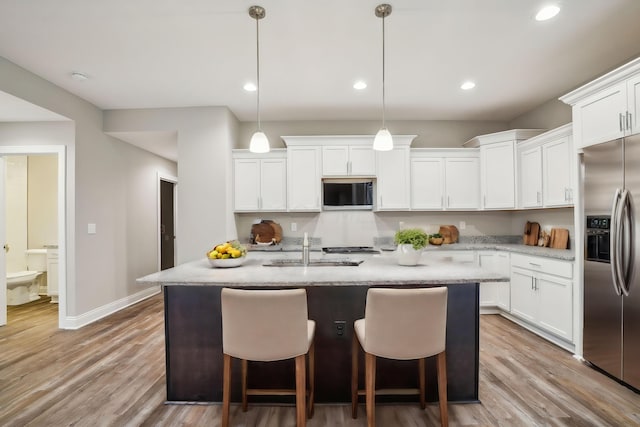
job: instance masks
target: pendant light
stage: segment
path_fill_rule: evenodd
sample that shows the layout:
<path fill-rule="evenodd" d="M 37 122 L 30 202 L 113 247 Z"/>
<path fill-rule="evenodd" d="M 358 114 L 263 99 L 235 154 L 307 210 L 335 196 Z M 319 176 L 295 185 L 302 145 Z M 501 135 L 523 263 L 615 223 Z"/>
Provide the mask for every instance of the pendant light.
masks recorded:
<path fill-rule="evenodd" d="M 380 18 L 382 18 L 382 126 L 374 138 L 373 149 L 379 151 L 388 151 L 393 149 L 393 140 L 391 135 L 385 125 L 385 18 L 391 14 L 393 8 L 388 4 L 380 4 L 375 9 L 375 15 Z"/>
<path fill-rule="evenodd" d="M 250 17 L 256 20 L 256 65 L 257 73 L 256 71 L 257 81 L 256 87 L 257 101 L 257 129 L 251 138 L 249 150 L 255 153 L 265 153 L 270 151 L 269 142 L 267 137 L 261 129 L 260 112 L 260 92 L 261 88 L 260 84 L 259 37 L 259 21 L 265 17 L 266 13 L 265 9 L 260 6 L 251 6 L 248 11 Z"/>

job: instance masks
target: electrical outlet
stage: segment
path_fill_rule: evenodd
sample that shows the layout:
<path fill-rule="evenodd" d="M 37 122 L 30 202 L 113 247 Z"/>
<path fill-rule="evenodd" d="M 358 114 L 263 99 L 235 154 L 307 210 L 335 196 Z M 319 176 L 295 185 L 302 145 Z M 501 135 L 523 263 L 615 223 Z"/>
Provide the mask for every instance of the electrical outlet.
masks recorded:
<path fill-rule="evenodd" d="M 463 230 L 466 229 L 466 222 L 464 221 L 460 221 L 459 224 L 459 229 Z"/>
<path fill-rule="evenodd" d="M 290 229 L 292 232 L 296 232 L 297 230 L 297 223 L 293 222 L 290 225 Z"/>
<path fill-rule="evenodd" d="M 335 323 L 334 324 L 337 336 L 343 336 L 345 332 L 346 322 L 346 321 L 341 320 L 337 320 L 333 322 Z"/>

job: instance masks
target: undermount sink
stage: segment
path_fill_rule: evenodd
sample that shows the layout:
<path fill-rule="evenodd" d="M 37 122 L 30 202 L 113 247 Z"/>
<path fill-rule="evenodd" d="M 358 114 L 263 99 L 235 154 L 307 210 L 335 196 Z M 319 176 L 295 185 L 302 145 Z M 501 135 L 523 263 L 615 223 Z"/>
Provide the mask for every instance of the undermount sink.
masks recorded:
<path fill-rule="evenodd" d="M 307 266 L 311 267 L 324 266 L 357 266 L 363 262 L 362 260 L 336 259 L 320 259 L 318 260 L 310 260 Z M 301 259 L 276 259 L 264 263 L 263 266 L 278 267 L 301 267 L 305 266 Z"/>

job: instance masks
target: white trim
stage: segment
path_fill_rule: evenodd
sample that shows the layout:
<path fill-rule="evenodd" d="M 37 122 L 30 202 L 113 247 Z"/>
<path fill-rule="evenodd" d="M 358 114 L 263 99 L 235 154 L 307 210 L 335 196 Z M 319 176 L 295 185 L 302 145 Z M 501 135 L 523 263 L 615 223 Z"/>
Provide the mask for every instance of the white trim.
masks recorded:
<path fill-rule="evenodd" d="M 463 148 L 475 148 L 483 145 L 504 142 L 526 140 L 547 131 L 546 129 L 514 129 L 510 130 L 477 136 L 463 143 Z"/>
<path fill-rule="evenodd" d="M 161 217 L 161 186 L 160 182 L 163 181 L 174 183 L 174 200 L 173 204 L 174 212 L 174 234 L 177 221 L 177 198 L 178 178 L 174 176 L 165 174 L 161 172 L 157 172 L 157 225 L 156 229 L 157 231 L 157 268 L 159 272 L 161 269 L 161 235 L 160 231 Z M 177 243 L 174 239 L 174 265 L 177 265 Z"/>
<path fill-rule="evenodd" d="M 23 154 L 29 155 L 38 154 L 57 154 L 58 163 L 58 174 L 57 178 L 58 186 L 58 240 L 59 262 L 59 274 L 58 327 L 65 330 L 68 326 L 67 307 L 68 290 L 70 295 L 76 291 L 74 287 L 67 283 L 67 214 L 66 177 L 67 173 L 66 166 L 66 145 L 34 145 L 30 146 L 0 146 L 0 156 Z M 6 313 L 6 304 L 0 308 Z M 0 291 L 6 292 L 6 289 Z"/>
<path fill-rule="evenodd" d="M 159 286 L 153 286 L 126 297 L 112 302 L 97 308 L 78 316 L 67 316 L 67 322 L 66 329 L 78 329 L 119 311 L 127 307 L 149 298 L 161 292 Z"/>
<path fill-rule="evenodd" d="M 628 79 L 640 71 L 640 57 L 639 57 L 599 77 L 563 96 L 559 97 L 558 99 L 566 104 L 574 105 L 592 94 L 616 85 Z"/>
<path fill-rule="evenodd" d="M 531 324 L 507 312 L 502 311 L 498 314 L 515 323 L 537 335 L 545 339 L 553 344 L 566 350 L 572 353 L 572 354 L 576 354 L 576 348 L 574 344 L 566 341 Z"/>

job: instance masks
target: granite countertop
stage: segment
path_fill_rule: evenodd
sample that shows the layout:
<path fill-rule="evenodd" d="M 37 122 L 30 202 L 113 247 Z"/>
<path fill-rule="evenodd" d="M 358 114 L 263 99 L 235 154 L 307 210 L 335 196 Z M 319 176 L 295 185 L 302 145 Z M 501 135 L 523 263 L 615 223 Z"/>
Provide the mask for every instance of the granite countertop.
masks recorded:
<path fill-rule="evenodd" d="M 575 259 L 575 254 L 573 249 L 554 249 L 546 247 L 530 246 L 522 244 L 512 243 L 456 243 L 438 246 L 429 245 L 424 251 L 436 251 L 459 250 L 463 251 L 468 250 L 500 250 L 515 253 L 572 261 Z"/>
<path fill-rule="evenodd" d="M 546 247 L 528 246 L 521 243 L 522 239 L 521 236 L 463 236 L 458 243 L 442 245 L 438 246 L 430 245 L 425 248 L 425 251 L 450 251 L 485 250 L 500 250 L 509 252 L 550 258 L 571 261 L 575 260 L 575 254 L 573 249 L 554 249 Z M 301 248 L 302 240 L 293 238 L 295 239 L 285 239 L 281 244 L 265 246 L 263 245 L 247 245 L 250 251 L 269 252 L 301 252 Z M 393 238 L 375 238 L 373 247 L 380 250 L 383 254 L 389 252 L 396 251 L 396 247 L 393 243 Z M 315 252 L 321 251 L 323 246 L 320 239 L 315 238 L 311 240 L 310 251 Z"/>
<path fill-rule="evenodd" d="M 212 268 L 206 259 L 194 261 L 137 279 L 138 283 L 170 286 L 174 285 L 250 286 L 264 287 L 269 286 L 353 286 L 394 285 L 411 284 L 418 285 L 508 281 L 509 277 L 474 266 L 452 262 L 435 262 L 424 260 L 417 266 L 410 267 L 398 265 L 395 254 L 390 252 L 372 255 L 368 254 L 353 254 L 348 256 L 311 254 L 311 259 L 363 260 L 359 266 L 265 267 L 263 263 L 276 259 L 299 259 L 298 253 L 278 253 L 248 252 L 246 261 L 242 266 L 234 268 Z"/>

